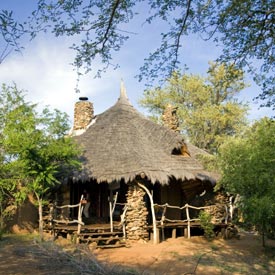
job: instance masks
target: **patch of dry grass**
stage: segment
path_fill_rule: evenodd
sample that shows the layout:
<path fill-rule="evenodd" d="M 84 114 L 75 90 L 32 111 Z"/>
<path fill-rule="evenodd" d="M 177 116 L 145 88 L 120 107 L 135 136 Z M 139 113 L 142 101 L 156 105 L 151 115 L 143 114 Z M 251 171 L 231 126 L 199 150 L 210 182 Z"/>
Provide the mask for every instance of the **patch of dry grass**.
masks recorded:
<path fill-rule="evenodd" d="M 92 274 L 105 275 L 129 275 L 138 274 L 130 270 L 126 270 L 114 265 L 99 262 L 87 245 L 65 245 L 61 246 L 52 241 L 39 242 L 37 237 L 32 235 L 9 235 L 4 237 L 2 241 L 0 241 L 0 247 L 5 248 L 9 257 L 10 262 L 14 261 L 20 263 L 20 267 L 23 272 L 19 274 L 24 274 L 24 268 L 29 269 L 31 263 L 34 270 L 34 274 L 41 274 L 76 275 L 88 275 Z M 0 274 L 3 271 L 0 266 Z"/>

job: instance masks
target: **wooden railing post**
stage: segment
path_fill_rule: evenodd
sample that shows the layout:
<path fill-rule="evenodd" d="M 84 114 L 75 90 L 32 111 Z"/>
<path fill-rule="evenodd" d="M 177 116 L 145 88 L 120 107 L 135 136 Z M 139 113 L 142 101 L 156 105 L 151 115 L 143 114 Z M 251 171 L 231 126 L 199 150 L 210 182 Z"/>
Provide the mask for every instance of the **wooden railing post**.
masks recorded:
<path fill-rule="evenodd" d="M 78 212 L 78 225 L 77 234 L 79 235 L 81 231 L 82 218 L 83 204 L 82 206 L 83 195 L 82 195 L 79 203 Z"/>
<path fill-rule="evenodd" d="M 50 203 L 49 206 L 49 227 L 52 233 L 53 233 L 53 222 L 54 216 L 53 218 L 54 212 L 54 204 Z"/>
<path fill-rule="evenodd" d="M 143 189 L 147 194 L 149 198 L 150 202 L 152 218 L 153 226 L 153 243 L 156 244 L 158 243 L 157 228 L 155 212 L 154 207 L 153 197 L 147 188 L 142 184 L 138 182 L 137 181 L 137 185 Z"/>
<path fill-rule="evenodd" d="M 110 194 L 109 201 L 109 207 L 110 223 L 110 231 L 113 232 L 113 215 L 115 208 L 117 200 L 118 194 L 118 193 L 117 191 L 114 197 L 113 194 L 112 189 Z"/>
<path fill-rule="evenodd" d="M 162 240 L 166 239 L 165 238 L 164 229 L 164 224 L 165 218 L 167 207 L 168 204 L 166 203 L 164 207 L 161 219 L 162 233 Z"/>
<path fill-rule="evenodd" d="M 54 240 L 56 238 L 55 231 L 55 223 L 54 221 L 57 217 L 57 213 L 56 202 L 54 202 L 52 208 L 53 206 L 52 211 L 52 228 L 53 236 Z"/>
<path fill-rule="evenodd" d="M 124 204 L 123 212 L 121 216 L 121 222 L 123 230 L 123 235 L 125 241 L 126 239 L 126 231 L 125 218 L 128 207 L 125 205 Z"/>
<path fill-rule="evenodd" d="M 190 220 L 189 209 L 189 205 L 187 204 L 185 205 L 186 209 L 187 224 L 187 235 L 188 239 L 191 238 L 191 229 Z"/>

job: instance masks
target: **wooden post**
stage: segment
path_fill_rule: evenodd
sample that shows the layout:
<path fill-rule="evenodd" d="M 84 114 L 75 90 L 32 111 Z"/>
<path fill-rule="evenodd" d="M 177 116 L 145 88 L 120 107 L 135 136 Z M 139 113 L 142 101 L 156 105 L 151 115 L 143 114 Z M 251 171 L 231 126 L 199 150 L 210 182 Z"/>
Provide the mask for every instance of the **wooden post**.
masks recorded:
<path fill-rule="evenodd" d="M 112 210 L 113 206 L 112 207 L 113 199 L 113 192 L 114 191 L 110 190 L 109 204 L 109 208 L 110 224 L 110 231 L 113 232 L 113 214 Z"/>
<path fill-rule="evenodd" d="M 164 207 L 161 219 L 162 233 L 162 241 L 166 240 L 165 239 L 164 228 L 164 224 L 165 218 L 167 207 L 168 204 L 166 203 Z"/>
<path fill-rule="evenodd" d="M 123 237 L 125 241 L 126 239 L 126 230 L 125 221 L 125 217 L 127 209 L 127 207 L 125 204 L 122 215 L 121 216 L 121 223 L 123 227 Z"/>
<path fill-rule="evenodd" d="M 191 237 L 190 222 L 189 210 L 188 206 L 190 205 L 186 204 L 185 203 L 186 210 L 187 224 L 187 235 L 188 239 Z"/>
<path fill-rule="evenodd" d="M 49 225 L 51 232 L 51 233 L 53 236 L 53 241 L 55 237 L 54 236 L 54 225 L 53 221 L 54 217 L 54 204 L 50 203 L 52 204 L 49 204 Z"/>
<path fill-rule="evenodd" d="M 172 231 L 172 238 L 175 239 L 176 237 L 176 228 L 173 228 Z"/>
<path fill-rule="evenodd" d="M 188 230 L 186 226 L 184 229 L 184 237 L 187 238 L 188 238 Z"/>
<path fill-rule="evenodd" d="M 159 243 L 160 241 L 160 229 L 156 229 L 156 234 L 157 242 L 155 243 Z M 153 233 L 153 241 L 154 239 L 154 231 Z"/>
<path fill-rule="evenodd" d="M 78 212 L 78 225 L 77 234 L 80 234 L 81 230 L 82 219 L 82 215 L 83 207 L 82 203 L 81 203 L 83 199 L 83 195 L 82 195 L 79 203 Z"/>
<path fill-rule="evenodd" d="M 56 237 L 55 227 L 55 223 L 54 220 L 57 219 L 57 213 L 56 202 L 53 203 L 53 207 L 52 222 L 52 227 L 53 237 L 54 241 Z"/>
<path fill-rule="evenodd" d="M 116 203 L 117 201 L 118 193 L 117 191 L 114 197 L 113 195 L 113 191 L 111 190 L 109 201 L 109 206 L 110 210 L 109 208 L 110 216 L 110 229 L 112 233 L 113 231 L 113 214 L 115 209 Z"/>
<path fill-rule="evenodd" d="M 150 203 L 152 215 L 153 229 L 153 244 L 157 244 L 158 242 L 157 230 L 156 221 L 154 206 L 153 198 L 151 194 L 147 188 L 142 184 L 138 182 L 137 181 L 137 185 L 143 189 L 144 189 L 148 196 L 150 200 Z"/>

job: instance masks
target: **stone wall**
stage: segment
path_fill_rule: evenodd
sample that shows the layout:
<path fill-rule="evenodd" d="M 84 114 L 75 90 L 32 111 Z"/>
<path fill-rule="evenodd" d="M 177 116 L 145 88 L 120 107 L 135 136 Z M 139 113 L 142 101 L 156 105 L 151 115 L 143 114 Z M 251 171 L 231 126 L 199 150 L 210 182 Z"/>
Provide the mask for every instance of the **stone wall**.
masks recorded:
<path fill-rule="evenodd" d="M 148 240 L 149 235 L 147 229 L 147 220 L 148 212 L 144 201 L 145 191 L 136 185 L 132 183 L 129 187 L 127 195 L 126 194 L 127 200 L 126 225 L 126 231 L 127 239 L 136 241 L 141 240 Z"/>

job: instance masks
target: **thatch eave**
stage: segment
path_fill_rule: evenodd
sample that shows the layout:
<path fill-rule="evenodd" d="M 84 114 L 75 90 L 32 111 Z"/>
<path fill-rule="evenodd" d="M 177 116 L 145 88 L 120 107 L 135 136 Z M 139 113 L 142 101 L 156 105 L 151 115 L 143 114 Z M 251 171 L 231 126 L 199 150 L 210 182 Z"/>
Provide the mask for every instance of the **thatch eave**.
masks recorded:
<path fill-rule="evenodd" d="M 138 178 L 142 177 L 148 179 L 153 185 L 157 182 L 161 184 L 161 185 L 165 185 L 169 184 L 170 180 L 174 179 L 182 181 L 197 180 L 204 182 L 210 182 L 214 186 L 216 181 L 215 176 L 212 174 L 201 170 L 185 171 L 181 169 L 176 170 L 174 169 L 167 169 L 166 171 L 162 171 L 158 169 L 152 170 L 144 170 L 126 171 L 119 173 L 113 171 L 109 171 L 109 173 L 106 171 L 101 175 L 90 173 L 90 169 L 84 169 L 79 173 L 75 173 L 72 179 L 75 182 L 80 181 L 84 182 L 86 181 L 95 180 L 99 183 L 107 182 L 108 183 L 119 182 L 123 180 L 127 183 L 132 182 Z"/>

